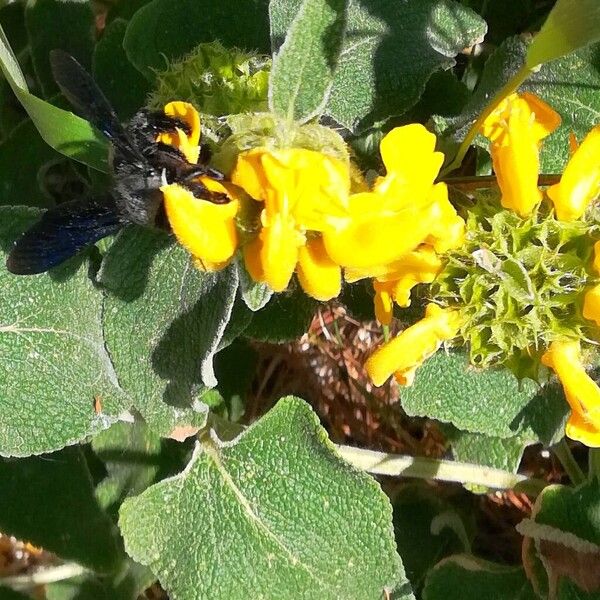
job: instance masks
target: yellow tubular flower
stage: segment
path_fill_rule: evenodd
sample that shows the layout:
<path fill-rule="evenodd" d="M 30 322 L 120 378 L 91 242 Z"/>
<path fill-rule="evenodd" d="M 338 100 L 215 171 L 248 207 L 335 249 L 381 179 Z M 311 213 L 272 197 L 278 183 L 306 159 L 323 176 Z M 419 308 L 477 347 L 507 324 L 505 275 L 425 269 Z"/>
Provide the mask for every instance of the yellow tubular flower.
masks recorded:
<path fill-rule="evenodd" d="M 502 195 L 501 205 L 516 212 L 521 216 L 528 216 L 541 200 L 542 195 L 537 186 L 539 167 L 539 145 L 542 139 L 551 133 L 560 123 L 560 116 L 546 104 L 531 94 L 525 93 L 520 95 L 513 94 L 503 100 L 498 106 L 485 120 L 481 132 L 490 139 L 492 160 L 494 169 Z"/>
<path fill-rule="evenodd" d="M 554 341 L 542 357 L 542 363 L 550 368 L 555 372 L 562 384 L 566 398 L 571 408 L 572 412 L 566 427 L 566 436 L 592 447 L 600 447 L 600 389 L 592 379 L 587 374 L 580 360 L 580 341 Z"/>
<path fill-rule="evenodd" d="M 596 241 L 594 245 L 594 258 L 593 265 L 592 265 L 596 273 L 600 274 L 600 241 Z"/>
<path fill-rule="evenodd" d="M 233 257 L 238 245 L 238 238 L 235 222 L 235 217 L 239 208 L 239 201 L 233 197 L 234 193 L 231 188 L 227 189 L 222 184 L 207 177 L 203 177 L 198 180 L 212 191 L 224 193 L 233 199 L 225 204 L 216 204 L 206 200 L 197 198 L 187 189 L 177 184 L 170 184 L 162 187 L 166 213 L 170 224 L 177 239 L 194 257 L 198 266 L 210 270 L 221 268 Z"/>
<path fill-rule="evenodd" d="M 377 180 L 372 192 L 362 192 L 351 196 L 348 207 L 350 219 L 331 230 L 324 231 L 323 238 L 328 253 L 335 262 L 349 269 L 370 269 L 395 261 L 415 248 L 431 235 L 435 245 L 445 238 L 457 243 L 464 226 L 446 197 L 444 184 L 433 185 L 434 180 L 443 161 L 443 155 L 435 150 L 435 136 L 418 123 L 393 129 L 382 140 L 380 148 L 387 174 Z"/>
<path fill-rule="evenodd" d="M 339 280 L 339 269 L 327 261 L 321 241 L 309 242 L 305 249 L 307 231 L 321 232 L 336 226 L 348 218 L 347 205 L 350 184 L 349 167 L 336 158 L 314 151 L 296 148 L 273 150 L 265 148 L 257 148 L 240 154 L 231 177 L 233 183 L 241 187 L 256 200 L 265 203 L 261 216 L 261 229 L 257 237 L 245 246 L 244 255 L 247 268 L 254 280 L 267 282 L 274 291 L 282 291 L 286 288 L 297 265 L 305 291 L 318 298 L 330 297 L 339 284 L 334 284 L 334 280 Z"/>
<path fill-rule="evenodd" d="M 600 193 L 600 125 L 591 130 L 581 144 L 572 155 L 567 165 L 559 183 L 552 186 L 547 190 L 548 195 L 553 203 L 558 219 L 568 221 L 579 219 L 584 213 L 587 207 Z"/>
<path fill-rule="evenodd" d="M 321 237 L 317 237 L 307 241 L 306 245 L 299 248 L 297 272 L 301 286 L 307 294 L 318 300 L 325 301 L 337 297 L 341 290 L 341 268 L 333 262 L 327 254 Z"/>
<path fill-rule="evenodd" d="M 392 319 L 393 305 L 394 300 L 400 307 L 406 307 L 410 305 L 410 293 L 413 287 L 421 283 L 431 283 L 442 268 L 442 262 L 432 247 L 424 244 L 414 251 L 407 254 L 397 261 L 377 268 L 364 271 L 356 269 L 347 269 L 345 277 L 347 281 L 352 282 L 370 276 L 375 278 L 373 282 L 375 293 L 375 312 L 377 320 L 384 325 L 389 325 Z"/>
<path fill-rule="evenodd" d="M 583 314 L 584 318 L 594 321 L 600 326 L 600 283 L 587 291 L 584 296 Z"/>
<path fill-rule="evenodd" d="M 176 128 L 176 132 L 164 132 L 159 134 L 156 141 L 171 145 L 179 149 L 190 163 L 195 164 L 198 162 L 199 152 L 200 128 L 200 120 L 199 115 L 195 108 L 189 103 L 179 101 L 175 101 L 167 104 L 164 108 L 165 115 L 179 119 L 189 127 L 191 133 L 187 134 L 180 128 Z"/>
<path fill-rule="evenodd" d="M 404 331 L 394 339 L 380 347 L 366 362 L 365 367 L 375 385 L 381 385 L 393 374 L 400 385 L 407 386 L 412 384 L 416 370 L 423 362 L 437 351 L 444 341 L 449 340 L 456 336 L 461 324 L 461 319 L 458 311 L 450 309 L 443 309 L 433 304 L 429 304 L 426 309 L 425 317 Z"/>

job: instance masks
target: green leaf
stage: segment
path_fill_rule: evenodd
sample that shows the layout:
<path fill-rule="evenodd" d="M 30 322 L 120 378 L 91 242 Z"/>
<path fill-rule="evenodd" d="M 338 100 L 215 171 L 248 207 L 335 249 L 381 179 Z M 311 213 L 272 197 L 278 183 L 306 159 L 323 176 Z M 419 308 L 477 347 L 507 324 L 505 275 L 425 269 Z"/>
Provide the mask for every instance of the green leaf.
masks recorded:
<path fill-rule="evenodd" d="M 109 293 L 105 301 L 103 321 L 107 348 L 116 368 L 121 385 L 137 409 L 152 428 L 161 435 L 167 434 L 175 425 L 204 425 L 207 407 L 200 400 L 206 386 L 211 387 L 217 384 L 211 362 L 218 349 L 233 311 L 238 282 L 236 270 L 231 267 L 217 274 L 204 274 L 193 267 L 186 251 L 162 232 L 132 226 L 120 233 L 104 260 L 99 275 L 99 280 Z"/>
<path fill-rule="evenodd" d="M 31 600 L 31 596 L 22 594 L 19 592 L 6 587 L 0 586 L 0 598 L 3 600 Z"/>
<path fill-rule="evenodd" d="M 486 31 L 486 22 L 469 9 L 449 0 L 424 0 L 405 2 L 394 0 L 370 0 L 350 4 L 346 35 L 328 104 L 325 112 L 347 128 L 357 130 L 404 113 L 418 101 L 432 73 L 453 66 L 455 56 L 463 49 L 482 39 Z M 280 0 L 277 4 L 286 5 L 286 1 Z"/>
<path fill-rule="evenodd" d="M 393 501 L 393 521 L 397 547 L 405 568 L 406 574 L 415 590 L 419 590 L 422 586 L 427 573 L 439 560 L 453 553 L 469 550 L 470 541 L 460 517 L 448 502 L 442 499 L 430 488 L 421 484 L 410 484 L 402 487 Z"/>
<path fill-rule="evenodd" d="M 600 56 L 600 44 L 597 44 L 543 66 L 539 72 L 532 75 L 522 88 L 538 95 L 560 114 L 562 119 L 561 126 L 542 143 L 541 170 L 545 173 L 561 173 L 570 155 L 569 144 L 569 136 L 572 132 L 580 143 L 590 130 L 600 122 L 600 74 L 598 67 Z"/>
<path fill-rule="evenodd" d="M 538 600 L 528 580 L 522 567 L 509 567 L 493 563 L 467 555 L 459 555 L 445 560 L 440 563 L 427 576 L 422 600 Z"/>
<path fill-rule="evenodd" d="M 45 207 L 52 205 L 51 200 L 42 194 L 38 181 L 39 170 L 48 162 L 60 156 L 40 138 L 39 134 L 31 120 L 27 119 L 12 130 L 11 134 L 0 144 L 0 172 L 2 176 L 0 180 L 0 205 L 21 205 Z M 18 163 L 14 160 L 16 156 L 20 157 Z"/>
<path fill-rule="evenodd" d="M 537 509 L 534 518 L 524 520 L 519 527 L 519 531 L 531 537 L 559 541 L 574 548 L 592 550 L 595 545 L 600 553 L 600 480 L 594 478 L 577 488 L 555 485 L 546 487 L 536 502 Z"/>
<path fill-rule="evenodd" d="M 271 299 L 273 292 L 267 284 L 253 281 L 248 273 L 242 259 L 236 262 L 238 270 L 238 275 L 240 283 L 240 290 L 241 296 L 244 302 L 249 309 L 254 312 L 261 310 Z"/>
<path fill-rule="evenodd" d="M 234 0 L 222 0 L 217 4 L 210 0 L 153 0 L 135 13 L 131 20 L 124 39 L 124 47 L 129 59 L 148 79 L 153 80 L 155 71 L 165 69 L 169 60 L 180 57 L 189 52 L 200 43 L 218 40 L 227 47 L 234 47 L 266 54 L 269 53 L 268 0 L 248 0 L 241 2 Z"/>
<path fill-rule="evenodd" d="M 274 295 L 264 308 L 254 314 L 252 321 L 244 332 L 245 336 L 253 339 L 275 343 L 281 343 L 290 341 L 302 336 L 308 329 L 316 310 L 317 302 L 296 288 L 292 291 Z"/>
<path fill-rule="evenodd" d="M 0 455 L 22 456 L 55 450 L 76 442 L 111 425 L 125 406 L 125 399 L 119 385 L 110 357 L 106 351 L 101 322 L 102 297 L 87 276 L 88 265 L 79 260 L 73 260 L 49 274 L 30 276 L 15 276 L 0 268 L 0 287 L 3 291 L 3 301 L 0 308 L 0 375 L 3 391 L 0 397 Z M 39 218 L 40 211 L 24 208 L 0 207 L 0 263 L 4 265 L 7 251 L 16 237 Z M 94 398 L 101 399 L 102 411 L 95 413 Z"/>
<path fill-rule="evenodd" d="M 270 79 L 269 105 L 272 111 L 289 120 L 304 122 L 320 114 L 328 100 L 343 41 L 347 9 L 345 0 L 304 0 L 287 33 L 285 41 L 274 58 Z"/>
<path fill-rule="evenodd" d="M 46 143 L 59 152 L 100 171 L 108 171 L 108 141 L 86 121 L 75 115 L 54 106 L 29 93 L 25 78 L 1 28 L 0 29 L 0 69 L 8 81 L 13 91 L 20 101 Z"/>
<path fill-rule="evenodd" d="M 94 78 L 111 103 L 120 118 L 124 121 L 132 117 L 145 103 L 150 90 L 147 80 L 140 73 L 129 61 L 122 46 L 128 22 L 123 19 L 116 19 L 109 24 L 104 31 L 103 35 L 96 45 L 93 57 L 93 72 Z"/>
<path fill-rule="evenodd" d="M 45 586 L 46 600 L 135 600 L 140 597 L 141 593 L 153 583 L 155 579 L 148 569 L 131 561 L 127 561 L 127 567 L 111 578 L 101 577 L 94 573 L 90 573 L 82 576 L 53 583 Z"/>
<path fill-rule="evenodd" d="M 67 448 L 55 454 L 19 459 L 0 459 L 0 529 L 4 532 L 32 542 L 61 557 L 101 572 L 110 572 L 121 562 L 121 556 L 117 545 L 114 527 L 95 499 L 90 475 L 83 455 L 78 448 Z"/>
<path fill-rule="evenodd" d="M 561 437 L 568 408 L 558 385 L 549 384 L 542 387 L 527 378 L 520 381 L 507 369 L 488 369 L 479 371 L 469 366 L 465 353 L 457 351 L 447 353 L 440 350 L 419 368 L 413 386 L 401 389 L 401 401 L 406 412 L 412 416 L 424 416 L 451 423 L 461 430 L 503 438 L 509 438 L 517 435 L 549 445 Z"/>
<path fill-rule="evenodd" d="M 528 50 L 526 64 L 530 69 L 542 64 L 556 59 L 594 42 L 600 40 L 600 4 L 595 0 L 557 0 L 541 30 L 534 38 Z"/>
<path fill-rule="evenodd" d="M 558 592 L 558 600 L 600 600 L 600 591 L 595 591 L 587 592 L 578 587 L 574 582 L 566 578 L 562 578 L 559 583 Z"/>
<path fill-rule="evenodd" d="M 529 441 L 520 435 L 504 438 L 462 431 L 447 425 L 442 428 L 446 438 L 450 443 L 453 457 L 457 461 L 487 466 L 515 473 L 517 472 L 524 450 Z"/>
<path fill-rule="evenodd" d="M 91 64 L 91 58 L 95 40 L 94 35 L 95 27 L 94 16 L 90 3 L 80 0 L 32 0 L 27 3 L 25 11 L 25 22 L 27 28 L 33 64 L 36 76 L 41 85 L 43 94 L 47 99 L 58 93 L 59 89 L 53 78 L 52 72 L 50 68 L 49 53 L 55 49 L 61 49 L 72 55 L 89 71 Z"/>
<path fill-rule="evenodd" d="M 190 463 L 180 475 L 152 487 L 138 497 L 126 500 L 121 510 L 120 524 L 128 553 L 136 560 L 149 566 L 174 600 L 199 598 L 201 593 L 212 600 L 258 598 L 317 598 L 321 600 L 347 598 L 355 600 L 380 598 L 384 589 L 404 588 L 403 599 L 411 597 L 399 558 L 394 549 L 389 501 L 371 478 L 349 466 L 337 457 L 314 413 L 304 402 L 289 396 L 233 442 L 225 444 L 211 436 L 198 445 Z"/>
<path fill-rule="evenodd" d="M 561 579 L 570 579 L 585 591 L 600 591 L 600 572 L 596 569 L 590 569 L 590 565 L 597 564 L 600 559 L 600 480 L 594 478 L 576 488 L 554 485 L 546 487 L 538 497 L 530 519 L 525 519 L 517 525 L 518 532 L 534 541 L 537 555 L 546 569 L 552 587 Z M 565 592 L 567 599 L 578 591 L 571 586 L 565 586 L 572 589 Z"/>
<path fill-rule="evenodd" d="M 96 494 L 101 506 L 112 514 L 116 512 L 125 497 L 140 493 L 154 482 L 161 467 L 161 438 L 153 432 L 143 423 L 139 421 L 132 424 L 128 423 L 117 423 L 105 431 L 95 436 L 92 442 L 92 448 L 100 460 L 105 463 L 107 475 L 97 487 Z"/>

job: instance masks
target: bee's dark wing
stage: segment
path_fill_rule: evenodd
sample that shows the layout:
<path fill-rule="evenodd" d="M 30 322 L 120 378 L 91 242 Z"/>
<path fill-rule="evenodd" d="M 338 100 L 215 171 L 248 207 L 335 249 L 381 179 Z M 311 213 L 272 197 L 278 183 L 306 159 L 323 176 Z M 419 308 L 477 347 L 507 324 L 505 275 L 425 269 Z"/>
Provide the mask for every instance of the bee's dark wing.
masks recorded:
<path fill-rule="evenodd" d="M 50 54 L 50 63 L 54 78 L 64 95 L 78 112 L 98 128 L 129 161 L 145 161 L 141 153 L 130 139 L 106 97 L 93 79 L 74 57 L 62 50 L 52 50 Z"/>
<path fill-rule="evenodd" d="M 92 200 L 86 199 L 76 200 L 59 205 L 46 211 L 39 222 L 34 225 L 17 240 L 6 261 L 8 271 L 15 274 L 22 275 L 42 273 L 60 264 L 97 241 L 121 229 L 124 224 L 118 213 L 113 199 L 108 196 Z"/>

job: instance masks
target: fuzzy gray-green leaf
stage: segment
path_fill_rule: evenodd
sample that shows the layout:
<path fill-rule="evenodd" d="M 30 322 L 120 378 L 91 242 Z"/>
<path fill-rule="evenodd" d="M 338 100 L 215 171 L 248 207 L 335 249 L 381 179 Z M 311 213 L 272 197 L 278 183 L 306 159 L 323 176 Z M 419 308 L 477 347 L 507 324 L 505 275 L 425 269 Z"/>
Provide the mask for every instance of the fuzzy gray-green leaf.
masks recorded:
<path fill-rule="evenodd" d="M 120 525 L 128 553 L 136 560 L 151 567 L 173 600 L 242 600 L 258 598 L 338 600 L 344 598 L 371 600 L 380 599 L 385 590 L 403 590 L 395 597 L 407 600 L 412 597 L 393 540 L 390 503 L 373 479 L 344 463 L 335 453 L 316 417 L 306 403 L 294 398 L 285 398 L 258 422 L 231 443 L 224 443 L 212 438 L 198 445 L 190 463 L 182 474 L 151 487 L 139 496 L 126 500 L 121 510 Z"/>
<path fill-rule="evenodd" d="M 346 18 L 346 0 L 304 0 L 286 35 L 285 41 L 274 58 L 270 81 L 269 101 L 271 110 L 294 121 L 305 121 L 322 111 L 331 90 L 343 40 Z"/>

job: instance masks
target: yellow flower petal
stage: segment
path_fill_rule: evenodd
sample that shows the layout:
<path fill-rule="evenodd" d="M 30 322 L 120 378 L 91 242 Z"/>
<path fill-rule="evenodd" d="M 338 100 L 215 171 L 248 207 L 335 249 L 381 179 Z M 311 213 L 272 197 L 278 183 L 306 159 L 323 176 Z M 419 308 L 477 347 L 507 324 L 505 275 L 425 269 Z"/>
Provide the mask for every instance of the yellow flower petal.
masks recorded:
<path fill-rule="evenodd" d="M 286 289 L 296 266 L 299 248 L 304 242 L 304 238 L 297 230 L 293 220 L 284 218 L 284 215 L 279 214 L 272 217 L 268 226 L 262 228 L 259 235 L 260 241 L 260 261 L 264 281 L 276 292 L 280 292 Z"/>
<path fill-rule="evenodd" d="M 232 182 L 241 187 L 252 197 L 265 203 L 267 214 L 282 213 L 292 215 L 299 228 L 306 230 L 320 231 L 337 224 L 347 218 L 347 200 L 350 187 L 350 178 L 349 167 L 340 160 L 316 151 L 294 148 L 272 150 L 265 148 L 257 148 L 240 154 L 231 176 Z"/>
<path fill-rule="evenodd" d="M 217 265 L 224 265 L 231 259 L 237 249 L 238 239 L 235 223 L 235 217 L 239 208 L 239 203 L 236 199 L 224 204 L 216 204 L 206 200 L 197 198 L 187 189 L 175 183 L 161 187 L 164 197 L 165 208 L 169 222 L 178 241 L 201 263 L 206 262 L 207 267 L 213 263 L 213 268 Z M 201 177 L 202 182 L 214 191 L 229 193 L 227 189 L 217 182 Z"/>
<path fill-rule="evenodd" d="M 459 216 L 449 200 L 446 184 L 442 183 L 437 183 L 432 189 L 430 197 L 432 204 L 429 210 L 429 217 L 431 224 L 430 233 L 424 241 L 433 246 L 436 252 L 443 253 L 461 246 L 464 240 L 465 230 L 465 221 Z"/>
<path fill-rule="evenodd" d="M 600 241 L 596 241 L 594 245 L 594 255 L 593 268 L 596 272 L 596 273 L 600 274 Z"/>
<path fill-rule="evenodd" d="M 585 292 L 584 298 L 583 313 L 584 318 L 594 321 L 600 326 L 600 283 Z"/>
<path fill-rule="evenodd" d="M 554 341 L 541 359 L 543 364 L 551 368 L 555 372 L 562 384 L 566 398 L 573 412 L 566 433 L 571 438 L 595 445 L 600 431 L 600 389 L 586 372 L 580 360 L 580 346 L 579 341 Z"/>
<path fill-rule="evenodd" d="M 190 163 L 197 164 L 199 155 L 200 123 L 200 118 L 198 113 L 194 107 L 190 103 L 179 101 L 175 101 L 167 104 L 164 108 L 165 115 L 177 118 L 186 124 L 190 129 L 189 136 L 179 127 L 174 133 L 168 132 L 164 132 L 158 135 L 157 141 L 173 146 L 179 149 Z"/>
<path fill-rule="evenodd" d="M 542 195 L 537 186 L 539 167 L 539 142 L 558 126 L 561 118 L 549 106 L 531 94 L 513 94 L 504 100 L 486 119 L 481 132 L 490 139 L 492 160 L 494 169 L 502 195 L 501 205 L 523 216 L 528 216 L 541 200 Z"/>
<path fill-rule="evenodd" d="M 317 300 L 326 301 L 338 296 L 341 290 L 341 268 L 332 261 L 327 254 L 321 237 L 317 237 L 307 241 L 306 245 L 299 248 L 297 271 L 299 281 L 304 291 Z"/>
<path fill-rule="evenodd" d="M 571 157 L 566 167 L 559 183 L 552 186 L 547 190 L 548 195 L 553 203 L 558 219 L 568 221 L 579 219 L 584 213 L 588 205 L 600 195 L 600 126 L 596 126 L 589 133 Z"/>
<path fill-rule="evenodd" d="M 380 151 L 387 173 L 385 177 L 379 179 L 375 189 L 379 193 L 387 194 L 391 201 L 407 198 L 409 190 L 413 202 L 427 196 L 429 190 L 438 174 L 445 156 L 439 152 L 435 152 L 436 136 L 419 123 L 393 128 L 382 140 L 380 146 Z M 399 205 L 394 206 L 388 205 L 388 209 L 399 208 Z"/>
<path fill-rule="evenodd" d="M 395 285 L 395 282 L 380 282 L 375 280 L 373 283 L 375 293 L 374 300 L 374 308 L 377 321 L 383 325 L 388 325 L 391 323 L 393 315 L 393 293 Z"/>
<path fill-rule="evenodd" d="M 351 217 L 348 223 L 336 229 L 323 232 L 323 238 L 328 254 L 338 264 L 353 269 L 358 269 L 382 265 L 396 260 L 422 243 L 429 233 L 430 224 L 423 214 L 423 210 L 416 206 L 410 207 L 398 212 L 384 212 L 381 207 L 386 198 L 378 193 L 366 192 L 351 196 L 349 206 Z"/>
<path fill-rule="evenodd" d="M 366 362 L 365 367 L 375 385 L 382 385 L 393 373 L 401 385 L 411 385 L 417 368 L 429 357 L 435 353 L 444 341 L 451 339 L 456 335 L 460 327 L 461 321 L 459 313 L 455 310 L 449 309 L 443 309 L 433 304 L 429 304 L 423 319 L 405 330 L 398 336 L 378 349 Z"/>
<path fill-rule="evenodd" d="M 573 411 L 570 416 L 565 427 L 565 434 L 572 439 L 580 442 L 590 447 L 600 447 L 600 428 L 586 420 L 582 414 Z"/>

